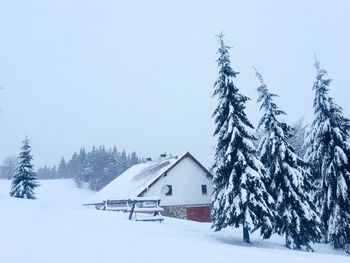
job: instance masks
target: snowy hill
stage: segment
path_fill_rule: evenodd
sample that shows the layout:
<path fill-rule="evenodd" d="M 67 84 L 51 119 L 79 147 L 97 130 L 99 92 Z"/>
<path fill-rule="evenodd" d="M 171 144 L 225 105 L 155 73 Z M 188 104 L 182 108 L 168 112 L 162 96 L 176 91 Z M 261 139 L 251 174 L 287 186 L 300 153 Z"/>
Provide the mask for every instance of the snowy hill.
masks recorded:
<path fill-rule="evenodd" d="M 9 263 L 63 263 L 75 263 L 82 262 L 86 263 L 129 262 L 202 262 L 234 262 L 234 260 L 248 262 L 263 262 L 324 263 L 328 262 L 337 263 L 350 262 L 350 258 L 326 245 L 314 245 L 316 253 L 310 253 L 298 251 L 291 251 L 283 247 L 283 238 L 275 237 L 265 241 L 253 234 L 251 245 L 246 245 L 241 242 L 241 231 L 237 229 L 229 229 L 219 233 L 215 233 L 211 230 L 209 224 L 167 218 L 163 223 L 153 222 L 136 222 L 127 220 L 127 214 L 98 211 L 80 205 L 94 194 L 90 191 L 76 188 L 71 180 L 52 180 L 40 181 L 41 186 L 37 190 L 38 200 L 23 200 L 8 197 L 10 183 L 5 180 L 0 180 L 0 205 L 1 209 L 0 220 L 0 262 Z"/>

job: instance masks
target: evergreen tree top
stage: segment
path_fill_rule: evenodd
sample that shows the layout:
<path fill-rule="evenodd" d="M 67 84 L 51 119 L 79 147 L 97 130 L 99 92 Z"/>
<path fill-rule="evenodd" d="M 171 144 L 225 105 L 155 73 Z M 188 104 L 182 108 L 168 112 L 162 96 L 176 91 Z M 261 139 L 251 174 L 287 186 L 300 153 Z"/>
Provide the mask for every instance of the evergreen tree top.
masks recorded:
<path fill-rule="evenodd" d="M 214 135 L 224 136 L 225 131 L 228 126 L 233 125 L 233 123 L 228 123 L 230 119 L 235 123 L 236 130 L 244 136 L 251 140 L 255 140 L 254 135 L 247 130 L 247 128 L 254 129 L 253 125 L 249 121 L 245 113 L 245 102 L 249 100 L 249 98 L 239 93 L 238 89 L 234 84 L 234 80 L 239 73 L 232 69 L 228 50 L 231 47 L 224 45 L 223 36 L 222 32 L 218 37 L 219 45 L 218 53 L 219 55 L 217 62 L 219 70 L 219 75 L 214 84 L 214 91 L 213 96 L 217 96 L 219 100 L 218 106 L 213 113 L 213 117 L 215 117 L 216 128 L 214 132 Z"/>
<path fill-rule="evenodd" d="M 23 146 L 22 144 L 21 150 L 24 150 L 31 149 L 30 142 L 30 140 L 27 135 L 23 141 L 22 140 Z"/>
<path fill-rule="evenodd" d="M 32 147 L 30 145 L 30 141 L 28 137 L 26 137 L 23 141 L 23 146 L 22 144 L 21 151 L 19 157 L 20 160 L 18 161 L 20 162 L 24 160 L 29 163 L 27 164 L 28 166 L 30 162 L 33 158 L 31 152 Z"/>
<path fill-rule="evenodd" d="M 325 78 L 328 72 L 320 67 L 320 63 L 316 60 L 314 65 L 316 70 L 316 79 L 313 86 L 313 90 L 315 90 L 314 109 L 316 117 L 315 122 L 324 120 L 328 118 L 330 122 L 334 125 L 338 125 L 341 121 L 343 125 L 347 126 L 343 128 L 349 129 L 350 127 L 349 119 L 344 116 L 342 107 L 336 104 L 333 98 L 329 96 L 328 91 L 329 93 L 329 87 L 332 81 L 332 79 Z"/>
<path fill-rule="evenodd" d="M 328 87 L 330 84 L 332 80 L 330 79 L 325 79 L 323 78 L 327 75 L 327 71 L 323 69 L 321 69 L 320 64 L 320 62 L 315 59 L 315 63 L 314 66 L 316 70 L 316 80 L 313 87 L 314 90 L 319 91 L 328 92 L 329 88 Z"/>
<path fill-rule="evenodd" d="M 316 70 L 316 79 L 313 85 L 313 89 L 315 92 L 314 105 L 314 109 L 315 113 L 320 112 L 322 112 L 328 115 L 328 114 L 331 110 L 332 104 L 333 104 L 332 100 L 333 99 L 328 96 L 329 86 L 332 80 L 324 77 L 327 75 L 327 71 L 323 69 L 321 69 L 320 64 L 321 63 L 316 60 L 314 65 Z M 340 107 L 339 110 L 341 110 Z"/>
<path fill-rule="evenodd" d="M 220 68 L 219 74 L 230 77 L 235 77 L 240 73 L 238 72 L 237 72 L 232 69 L 230 59 L 229 53 L 228 51 L 233 47 L 227 46 L 224 43 L 224 38 L 223 40 L 224 34 L 222 33 L 218 35 L 217 35 L 219 43 L 219 48 L 217 52 L 219 54 L 219 58 L 217 60 L 218 65 Z"/>
<path fill-rule="evenodd" d="M 62 157 L 60 161 L 59 166 L 64 165 L 66 165 L 66 161 L 64 157 Z"/>
<path fill-rule="evenodd" d="M 313 145 L 313 147 L 308 147 L 306 154 L 306 158 L 312 162 L 316 155 L 322 152 L 322 150 L 317 153 L 314 147 L 318 148 L 326 146 L 345 145 L 348 139 L 350 130 L 350 120 L 344 116 L 342 108 L 336 104 L 333 98 L 329 96 L 328 92 L 329 90 L 329 86 L 332 80 L 325 78 L 328 72 L 320 67 L 320 64 L 317 60 L 314 65 L 316 70 L 316 79 L 313 85 L 313 90 L 315 90 L 314 107 L 314 111 L 315 117 L 308 132 L 305 146 L 311 146 L 315 140 L 320 140 L 319 143 Z M 326 136 L 325 134 L 330 134 Z"/>
<path fill-rule="evenodd" d="M 259 95 L 257 101 L 261 103 L 260 110 L 263 110 L 264 113 L 259 122 L 258 129 L 262 129 L 263 135 L 259 143 L 258 147 L 260 155 L 262 161 L 266 167 L 266 162 L 272 162 L 275 164 L 279 161 L 283 161 L 286 155 L 291 156 L 294 162 L 305 163 L 295 154 L 294 150 L 288 141 L 291 135 L 292 128 L 286 123 L 278 120 L 278 116 L 287 114 L 282 110 L 281 111 L 273 99 L 278 96 L 270 92 L 261 74 L 255 69 L 256 73 L 256 77 L 259 79 L 260 85 L 257 89 Z M 281 153 L 277 153 L 278 150 Z"/>
<path fill-rule="evenodd" d="M 257 77 L 260 83 L 260 85 L 257 89 L 259 96 L 257 100 L 257 102 L 261 102 L 260 110 L 264 110 L 264 113 L 258 125 L 258 130 L 263 124 L 265 125 L 264 129 L 269 131 L 271 125 L 277 125 L 283 128 L 284 131 L 291 129 L 284 123 L 280 123 L 277 118 L 277 116 L 286 114 L 284 111 L 280 110 L 278 106 L 274 103 L 273 99 L 274 97 L 278 97 L 276 94 L 270 93 L 265 83 L 262 75 L 254 68 Z"/>

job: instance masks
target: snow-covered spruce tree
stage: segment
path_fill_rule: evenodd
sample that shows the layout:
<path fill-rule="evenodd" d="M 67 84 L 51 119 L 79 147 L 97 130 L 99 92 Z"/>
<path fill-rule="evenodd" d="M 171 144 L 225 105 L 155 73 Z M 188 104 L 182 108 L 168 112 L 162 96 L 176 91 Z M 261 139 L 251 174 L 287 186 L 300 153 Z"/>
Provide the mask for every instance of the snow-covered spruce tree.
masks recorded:
<path fill-rule="evenodd" d="M 315 174 L 314 181 L 318 186 L 318 190 L 315 196 L 320 212 L 325 231 L 324 236 L 325 242 L 331 242 L 335 248 L 342 248 L 348 250 L 350 245 L 350 147 L 349 142 L 350 120 L 343 115 L 342 108 L 335 103 L 333 99 L 328 95 L 329 87 L 332 80 L 325 78 L 327 72 L 320 68 L 320 64 L 316 61 L 315 65 L 316 71 L 316 80 L 313 86 L 315 92 L 314 107 L 314 118 L 306 137 L 306 149 L 305 159 L 312 164 L 313 171 Z"/>
<path fill-rule="evenodd" d="M 291 127 L 285 123 L 278 120 L 279 116 L 286 114 L 274 103 L 273 98 L 277 96 L 269 92 L 261 74 L 256 71 L 256 75 L 260 82 L 258 89 L 259 96 L 257 101 L 261 103 L 260 109 L 264 112 L 258 126 L 262 133 L 262 137 L 258 148 L 261 160 L 265 167 L 271 182 L 269 190 L 275 201 L 275 221 L 276 223 L 274 231 L 281 235 L 285 234 L 286 242 L 286 247 L 293 249 L 301 249 L 304 245 L 307 250 L 313 250 L 308 243 L 318 241 L 321 237 L 321 222 L 310 197 L 310 193 L 314 188 L 309 181 L 310 176 L 308 164 L 303 161 L 297 154 L 288 141 L 291 135 Z"/>
<path fill-rule="evenodd" d="M 214 87 L 214 96 L 218 97 L 219 103 L 213 114 L 215 118 L 216 128 L 214 134 L 218 138 L 213 169 L 214 173 L 213 184 L 213 191 L 212 228 L 216 231 L 232 226 L 236 227 L 243 226 L 243 241 L 249 243 L 250 241 L 249 233 L 260 228 L 260 232 L 264 238 L 268 238 L 271 234 L 273 227 L 272 221 L 273 215 L 271 208 L 273 200 L 265 188 L 265 171 L 263 166 L 257 157 L 257 153 L 253 143 L 255 139 L 250 130 L 254 128 L 247 118 L 245 111 L 245 103 L 249 98 L 240 94 L 238 88 L 234 85 L 233 81 L 239 74 L 232 69 L 228 51 L 229 47 L 224 45 L 222 33 L 218 38 L 220 46 L 218 51 L 219 57 L 217 61 L 219 70 L 219 75 Z"/>
<path fill-rule="evenodd" d="M 23 142 L 23 146 L 21 147 L 21 151 L 18 160 L 18 162 L 15 174 L 13 178 L 11 191 L 10 192 L 10 196 L 18 198 L 33 199 L 37 198 L 35 196 L 34 189 L 39 186 L 37 180 L 37 176 L 33 169 L 32 160 L 31 147 L 29 143 L 30 141 L 27 137 Z"/>

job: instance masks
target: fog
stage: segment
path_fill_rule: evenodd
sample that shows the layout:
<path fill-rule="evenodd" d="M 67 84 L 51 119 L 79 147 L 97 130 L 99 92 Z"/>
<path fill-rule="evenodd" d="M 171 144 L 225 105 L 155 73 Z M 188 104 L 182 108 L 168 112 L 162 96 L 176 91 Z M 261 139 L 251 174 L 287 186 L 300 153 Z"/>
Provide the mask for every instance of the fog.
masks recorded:
<path fill-rule="evenodd" d="M 307 121 L 311 121 L 313 96 L 312 85 L 316 73 L 313 67 L 315 53 L 333 80 L 330 93 L 343 108 L 348 116 L 350 94 L 349 65 L 350 1 L 271 1 L 173 1 L 61 0 L 1 1 L 0 3 L 0 86 L 4 88 L 0 92 L 0 161 L 10 155 L 17 154 L 22 141 L 27 134 L 32 142 L 35 165 L 57 164 L 62 155 L 67 158 L 84 145 L 88 149 L 94 145 L 116 146 L 127 151 L 135 151 L 143 157 L 155 157 L 164 152 L 175 153 L 189 151 L 207 166 L 211 164 L 215 140 L 213 136 L 214 122 L 211 116 L 217 101 L 212 97 L 213 85 L 217 76 L 216 55 L 218 45 L 215 35 L 224 31 L 226 44 L 233 47 L 230 51 L 233 68 L 240 73 L 236 83 L 241 92 L 252 99 L 247 105 L 247 114 L 255 125 L 260 115 L 256 103 L 258 82 L 255 78 L 252 66 L 256 67 L 263 75 L 271 91 L 279 95 L 277 102 L 287 113 L 286 120 L 291 123 L 302 117 Z"/>

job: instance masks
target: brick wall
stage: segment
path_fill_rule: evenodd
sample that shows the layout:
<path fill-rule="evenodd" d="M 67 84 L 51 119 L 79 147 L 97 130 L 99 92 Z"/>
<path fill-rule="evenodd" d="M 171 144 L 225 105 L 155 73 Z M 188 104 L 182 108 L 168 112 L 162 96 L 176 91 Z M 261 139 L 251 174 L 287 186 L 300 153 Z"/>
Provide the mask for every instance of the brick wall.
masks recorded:
<path fill-rule="evenodd" d="M 210 222 L 211 214 L 211 207 L 209 206 L 199 206 L 197 207 L 187 207 L 186 210 L 186 217 L 189 221 L 190 220 L 201 222 Z"/>

